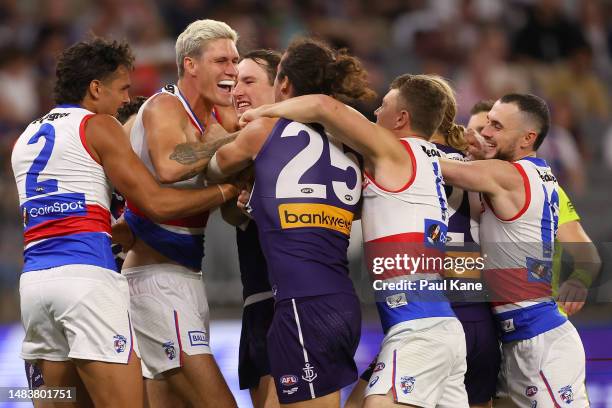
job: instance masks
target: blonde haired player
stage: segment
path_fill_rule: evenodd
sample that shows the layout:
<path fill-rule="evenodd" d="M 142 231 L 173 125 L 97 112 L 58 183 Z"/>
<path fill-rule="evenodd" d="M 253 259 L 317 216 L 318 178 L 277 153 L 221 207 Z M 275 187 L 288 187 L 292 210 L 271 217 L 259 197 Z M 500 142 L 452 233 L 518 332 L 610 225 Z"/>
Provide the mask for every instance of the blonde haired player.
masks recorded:
<path fill-rule="evenodd" d="M 158 223 L 143 214 L 138 206 L 128 200 L 124 217 L 136 239 L 126 258 L 122 272 L 127 277 L 130 288 L 134 328 L 141 347 L 143 368 L 150 404 L 154 404 L 160 399 L 154 395 L 164 394 L 162 380 L 167 380 L 171 390 L 193 406 L 216 404 L 220 407 L 234 407 L 236 404 L 210 351 L 209 312 L 201 269 L 203 254 L 204 231 L 209 212 Z M 238 54 L 236 47 L 237 33 L 225 23 L 212 20 L 197 20 L 189 25 L 176 41 L 178 82 L 166 86 L 147 100 L 141 108 L 133 124 L 130 136 L 132 148 L 161 183 L 187 189 L 195 188 L 203 183 L 201 172 L 210 157 L 201 154 L 213 123 L 214 106 L 232 106 L 231 89 L 235 83 Z M 213 186 L 225 199 L 230 197 L 222 187 Z"/>

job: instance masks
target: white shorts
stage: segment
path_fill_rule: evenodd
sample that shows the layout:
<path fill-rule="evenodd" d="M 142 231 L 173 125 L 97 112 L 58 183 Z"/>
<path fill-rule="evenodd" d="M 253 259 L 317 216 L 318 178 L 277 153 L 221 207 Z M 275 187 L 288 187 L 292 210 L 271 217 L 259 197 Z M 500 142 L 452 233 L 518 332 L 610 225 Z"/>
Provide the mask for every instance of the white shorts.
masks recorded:
<path fill-rule="evenodd" d="M 508 397 L 516 404 L 521 407 L 553 408 L 558 407 L 589 407 L 585 384 L 585 353 L 580 337 L 572 324 L 568 321 L 560 326 L 532 338 L 503 344 L 502 349 L 502 360 L 498 384 L 498 397 Z"/>
<path fill-rule="evenodd" d="M 468 399 L 464 384 L 464 378 L 467 367 L 465 334 L 459 321 L 455 318 L 421 318 L 394 326 L 384 338 L 374 371 L 366 389 L 366 395 L 386 395 L 391 389 L 395 402 L 429 408 L 438 407 L 468 408 Z"/>
<path fill-rule="evenodd" d="M 126 364 L 133 348 L 138 354 L 136 339 L 131 329 L 128 285 L 125 277 L 115 271 L 91 265 L 65 265 L 49 269 L 26 272 L 21 275 L 20 282 L 21 312 L 25 335 L 22 347 L 21 357 L 30 361 L 41 359 L 53 361 L 65 361 L 71 359 L 91 360 Z"/>
<path fill-rule="evenodd" d="M 162 372 L 182 366 L 182 351 L 188 355 L 211 354 L 209 343 L 209 311 L 204 284 L 201 272 L 194 272 L 184 267 L 173 264 L 157 264 L 124 269 L 122 273 L 128 279 L 131 302 L 132 318 L 142 357 L 142 369 L 144 378 L 158 378 Z"/>

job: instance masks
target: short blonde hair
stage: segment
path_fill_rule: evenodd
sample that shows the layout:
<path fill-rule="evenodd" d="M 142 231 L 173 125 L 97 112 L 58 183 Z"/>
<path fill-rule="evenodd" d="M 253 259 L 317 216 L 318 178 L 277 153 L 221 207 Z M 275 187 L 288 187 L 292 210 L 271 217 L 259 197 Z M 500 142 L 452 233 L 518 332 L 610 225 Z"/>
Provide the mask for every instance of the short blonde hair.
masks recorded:
<path fill-rule="evenodd" d="M 219 39 L 229 39 L 235 42 L 238 40 L 238 34 L 230 26 L 223 22 L 209 19 L 197 20 L 192 23 L 178 36 L 175 47 L 176 53 L 176 61 L 178 69 L 178 75 L 180 79 L 184 74 L 184 69 L 183 62 L 185 57 L 192 57 L 197 56 L 201 53 L 202 49 L 208 42 Z"/>

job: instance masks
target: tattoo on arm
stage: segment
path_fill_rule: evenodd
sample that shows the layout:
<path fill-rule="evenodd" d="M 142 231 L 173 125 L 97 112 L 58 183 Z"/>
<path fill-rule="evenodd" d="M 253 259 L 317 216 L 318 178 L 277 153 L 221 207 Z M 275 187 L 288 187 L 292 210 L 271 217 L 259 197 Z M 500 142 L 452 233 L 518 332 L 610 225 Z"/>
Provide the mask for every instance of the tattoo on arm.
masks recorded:
<path fill-rule="evenodd" d="M 233 141 L 240 132 L 234 132 L 211 142 L 201 143 L 203 142 L 190 142 L 178 144 L 169 157 L 172 160 L 184 165 L 190 165 L 195 164 L 199 161 L 209 159 L 213 156 L 217 149 L 224 145 Z"/>

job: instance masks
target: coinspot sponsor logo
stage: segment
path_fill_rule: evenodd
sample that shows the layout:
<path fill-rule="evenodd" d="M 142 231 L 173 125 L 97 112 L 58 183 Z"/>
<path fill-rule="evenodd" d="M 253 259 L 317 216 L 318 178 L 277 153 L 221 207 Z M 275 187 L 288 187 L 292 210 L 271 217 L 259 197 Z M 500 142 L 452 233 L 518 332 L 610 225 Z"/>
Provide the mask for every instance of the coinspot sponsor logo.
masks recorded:
<path fill-rule="evenodd" d="M 281 227 L 282 229 L 313 227 L 318 227 L 325 228 L 337 231 L 350 236 L 351 227 L 353 218 L 353 213 L 338 207 L 324 204 L 304 203 L 289 203 L 279 205 L 278 209 Z"/>
<path fill-rule="evenodd" d="M 46 215 L 55 214 L 59 213 L 59 214 L 78 211 L 81 210 L 85 210 L 85 205 L 83 201 L 78 201 L 76 202 L 54 202 L 53 204 L 40 207 L 30 208 L 28 213 L 31 218 L 35 218 Z"/>
<path fill-rule="evenodd" d="M 84 193 L 70 193 L 68 194 L 58 194 L 34 199 L 27 201 L 22 207 L 24 226 L 31 226 L 44 221 L 71 216 L 83 216 L 87 214 L 87 208 Z"/>

